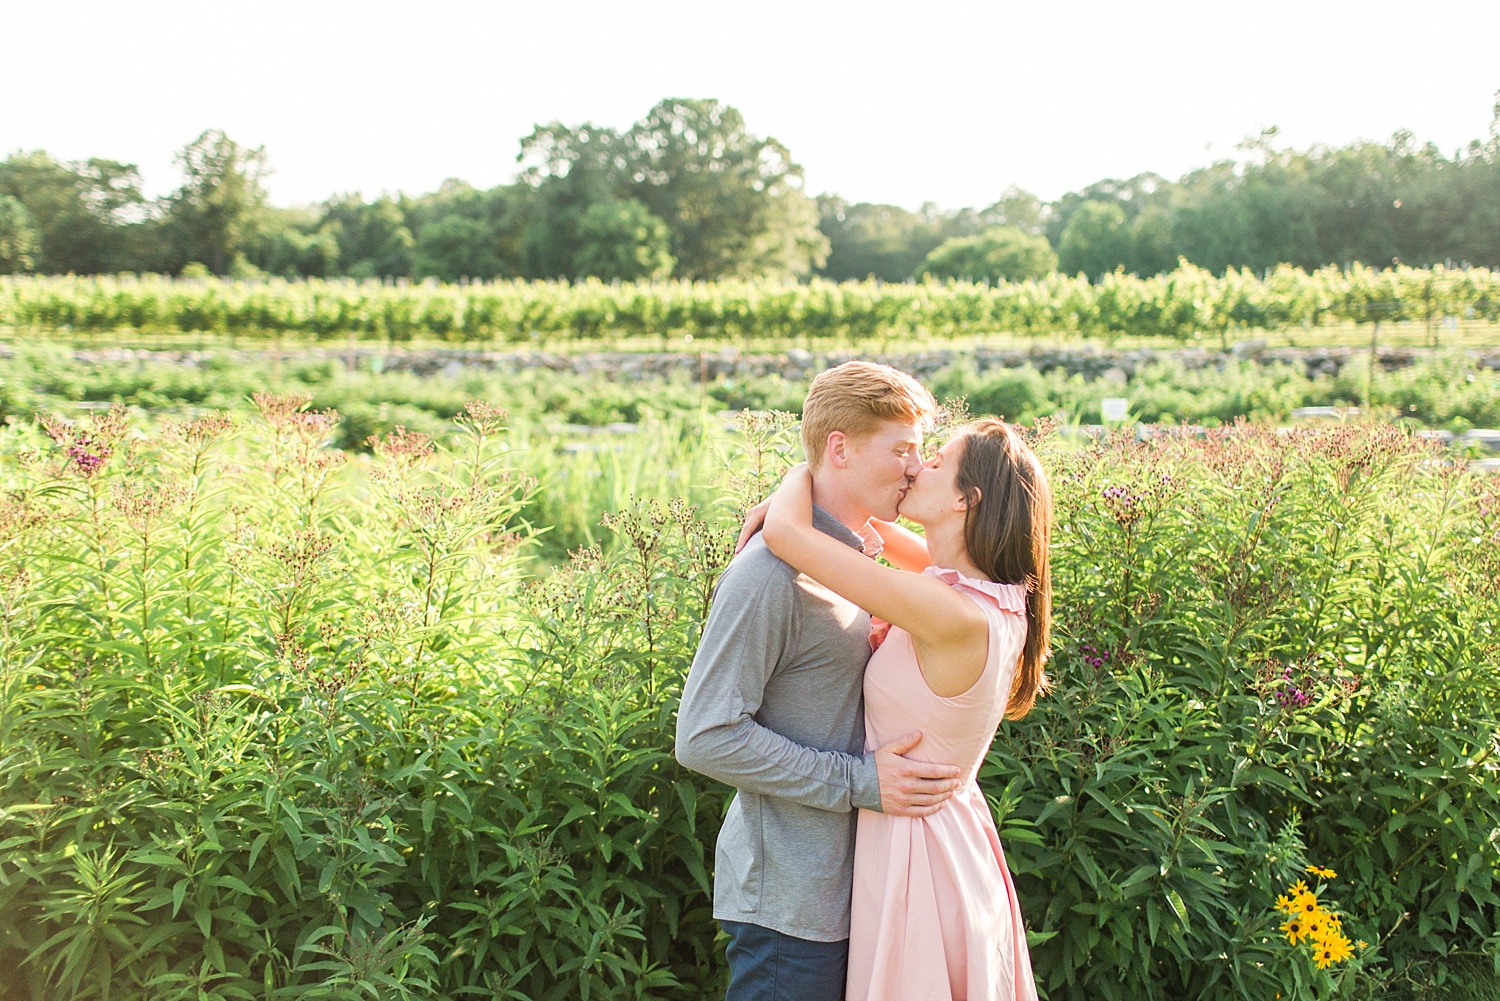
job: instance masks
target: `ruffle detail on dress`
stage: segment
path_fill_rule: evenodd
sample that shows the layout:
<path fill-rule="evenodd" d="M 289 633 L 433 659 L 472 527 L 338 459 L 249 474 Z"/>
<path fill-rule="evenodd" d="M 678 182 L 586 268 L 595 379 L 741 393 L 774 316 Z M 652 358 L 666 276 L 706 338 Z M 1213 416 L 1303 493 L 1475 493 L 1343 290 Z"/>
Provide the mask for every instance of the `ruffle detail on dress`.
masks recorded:
<path fill-rule="evenodd" d="M 1023 585 L 999 583 L 980 578 L 971 577 L 956 570 L 930 566 L 922 571 L 923 575 L 930 576 L 952 586 L 961 586 L 978 591 L 992 598 L 1002 610 L 1024 616 L 1026 612 L 1026 589 Z"/>

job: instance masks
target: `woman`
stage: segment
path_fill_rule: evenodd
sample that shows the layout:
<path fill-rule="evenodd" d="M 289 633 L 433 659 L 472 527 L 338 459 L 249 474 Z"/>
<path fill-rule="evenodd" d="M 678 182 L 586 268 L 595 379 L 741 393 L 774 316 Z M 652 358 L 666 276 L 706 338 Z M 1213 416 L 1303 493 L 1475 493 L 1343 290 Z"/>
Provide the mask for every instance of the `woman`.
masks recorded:
<path fill-rule="evenodd" d="M 867 751 L 914 730 L 924 735 L 912 756 L 960 766 L 964 785 L 940 811 L 918 819 L 860 811 L 856 838 L 848 987 L 849 1001 L 968 1001 L 1037 998 L 1020 912 L 989 807 L 975 779 L 1002 717 L 1021 718 L 1046 684 L 1042 671 L 1049 643 L 1051 495 L 1046 478 L 1035 456 L 1012 427 L 993 419 L 967 426 L 925 463 L 901 499 L 899 514 L 923 527 L 924 537 L 885 523 L 876 526 L 886 543 L 883 555 L 899 569 L 885 567 L 812 527 L 811 477 L 805 466 L 796 467 L 772 496 L 764 527 L 765 542 L 778 557 L 871 613 L 873 654 L 864 681 Z"/>

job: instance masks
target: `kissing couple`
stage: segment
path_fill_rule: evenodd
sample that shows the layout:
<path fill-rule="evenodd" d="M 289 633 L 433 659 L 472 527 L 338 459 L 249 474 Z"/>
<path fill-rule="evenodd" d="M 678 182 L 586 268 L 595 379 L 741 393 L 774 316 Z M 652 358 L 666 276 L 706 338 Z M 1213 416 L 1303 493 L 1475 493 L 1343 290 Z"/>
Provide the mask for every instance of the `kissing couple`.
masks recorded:
<path fill-rule="evenodd" d="M 975 779 L 1002 718 L 1020 719 L 1045 687 L 1050 625 L 1051 490 L 1038 460 L 1013 427 L 993 418 L 971 422 L 924 460 L 923 440 L 936 410 L 931 394 L 909 375 L 884 365 L 855 361 L 824 371 L 812 383 L 803 408 L 801 438 L 807 456 L 748 517 L 739 552 L 722 577 L 681 700 L 676 733 L 677 760 L 736 789 L 717 841 L 713 913 L 728 937 L 729 1001 L 1034 1001 L 1037 997 L 1021 914 L 991 811 Z M 898 514 L 924 530 L 920 536 L 894 523 Z"/>

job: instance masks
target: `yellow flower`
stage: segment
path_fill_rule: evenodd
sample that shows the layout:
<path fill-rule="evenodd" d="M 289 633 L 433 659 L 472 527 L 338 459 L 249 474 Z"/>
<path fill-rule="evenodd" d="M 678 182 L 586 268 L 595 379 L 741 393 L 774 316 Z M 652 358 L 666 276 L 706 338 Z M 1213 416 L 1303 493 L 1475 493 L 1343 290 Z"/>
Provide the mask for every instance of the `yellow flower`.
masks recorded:
<path fill-rule="evenodd" d="M 1287 937 L 1290 944 L 1295 945 L 1308 935 L 1305 926 L 1301 918 L 1293 917 L 1281 925 L 1281 930 Z"/>
<path fill-rule="evenodd" d="M 1310 865 L 1305 868 L 1306 873 L 1312 874 L 1323 879 L 1333 879 L 1337 877 L 1336 872 L 1330 869 Z"/>
<path fill-rule="evenodd" d="M 1348 959 L 1351 954 L 1350 944 L 1348 940 L 1341 935 L 1330 935 L 1317 943 L 1314 953 L 1314 960 L 1319 969 L 1324 969 L 1332 963 L 1341 962 Z"/>
<path fill-rule="evenodd" d="M 1368 948 L 1368 944 L 1365 940 L 1360 940 L 1355 943 L 1357 947 L 1362 950 Z"/>
<path fill-rule="evenodd" d="M 1320 913 L 1317 895 L 1311 892 L 1303 892 L 1296 895 L 1293 900 L 1294 912 L 1304 918 Z"/>
<path fill-rule="evenodd" d="M 1310 891 L 1304 880 L 1297 880 L 1290 888 L 1288 892 L 1294 898 Z"/>
<path fill-rule="evenodd" d="M 1329 929 L 1326 915 L 1321 912 L 1316 912 L 1305 918 L 1303 923 L 1308 938 L 1314 942 L 1318 942 L 1325 938 Z"/>
<path fill-rule="evenodd" d="M 1295 908 L 1291 898 L 1286 895 L 1281 895 L 1276 898 L 1275 906 L 1277 910 L 1289 914 L 1294 913 Z"/>

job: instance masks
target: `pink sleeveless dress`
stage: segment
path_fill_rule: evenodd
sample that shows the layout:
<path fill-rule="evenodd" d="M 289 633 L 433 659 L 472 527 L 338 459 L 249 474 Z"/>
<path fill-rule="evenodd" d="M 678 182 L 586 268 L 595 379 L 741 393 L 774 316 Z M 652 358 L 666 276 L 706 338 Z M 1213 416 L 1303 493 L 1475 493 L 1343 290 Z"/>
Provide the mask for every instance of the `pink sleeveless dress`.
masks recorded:
<path fill-rule="evenodd" d="M 1027 630 L 1024 587 L 971 578 L 954 571 L 932 567 L 924 571 L 972 597 L 989 619 L 989 652 L 980 679 L 964 694 L 946 699 L 933 694 L 922 677 L 910 634 L 892 625 L 881 642 L 878 623 L 871 641 L 880 643 L 868 664 L 864 682 L 867 751 L 917 729 L 924 735 L 910 757 L 960 766 L 964 784 L 943 808 L 927 818 L 905 818 L 859 810 L 855 854 L 847 1001 L 1034 1001 L 1037 997 L 1021 915 L 989 805 L 975 779 L 1002 718 Z"/>

